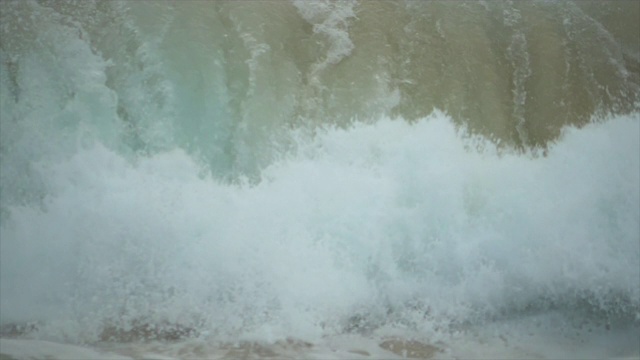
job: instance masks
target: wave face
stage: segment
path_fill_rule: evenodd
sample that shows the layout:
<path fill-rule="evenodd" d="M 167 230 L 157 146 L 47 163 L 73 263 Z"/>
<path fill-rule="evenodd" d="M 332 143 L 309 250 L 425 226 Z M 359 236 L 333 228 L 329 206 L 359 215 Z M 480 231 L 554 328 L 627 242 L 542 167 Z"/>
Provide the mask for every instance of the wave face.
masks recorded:
<path fill-rule="evenodd" d="M 311 338 L 346 332 L 373 332 L 383 328 L 409 329 L 421 334 L 442 335 L 475 324 L 556 312 L 571 320 L 564 325 L 569 333 L 585 325 L 640 329 L 640 24 L 640 4 L 634 1 L 574 2 L 262 1 L 258 2 L 86 1 L 4 1 L 0 3 L 0 324 L 38 322 L 42 336 L 77 342 L 97 340 L 105 328 L 130 329 L 140 323 L 181 325 L 197 333 L 225 337 L 252 336 L 264 338 L 295 334 Z"/>

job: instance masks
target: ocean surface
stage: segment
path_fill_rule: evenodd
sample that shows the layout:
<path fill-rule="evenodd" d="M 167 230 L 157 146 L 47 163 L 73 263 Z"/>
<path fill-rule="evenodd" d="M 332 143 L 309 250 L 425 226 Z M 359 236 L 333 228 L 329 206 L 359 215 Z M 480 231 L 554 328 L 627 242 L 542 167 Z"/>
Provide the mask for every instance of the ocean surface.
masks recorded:
<path fill-rule="evenodd" d="M 639 358 L 640 336 L 640 1 L 194 1 L 2 0 L 0 4 L 0 359 L 133 358 L 400 358 Z"/>

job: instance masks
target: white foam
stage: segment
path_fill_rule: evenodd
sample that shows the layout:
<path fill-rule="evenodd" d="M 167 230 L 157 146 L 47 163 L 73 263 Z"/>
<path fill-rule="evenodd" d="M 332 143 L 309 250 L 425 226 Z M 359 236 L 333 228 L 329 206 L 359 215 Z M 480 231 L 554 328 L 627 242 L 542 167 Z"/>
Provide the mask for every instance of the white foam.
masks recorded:
<path fill-rule="evenodd" d="M 322 35 L 328 39 L 328 44 L 326 52 L 326 57 L 320 62 L 316 63 L 312 72 L 315 77 L 317 73 L 323 70 L 330 65 L 334 65 L 338 63 L 352 52 L 354 45 L 349 36 L 349 21 L 356 17 L 354 9 L 358 1 L 344 1 L 340 2 L 324 1 L 318 1 L 310 2 L 306 1 L 294 0 L 293 3 L 302 17 L 313 26 L 314 33 Z"/>
<path fill-rule="evenodd" d="M 43 320 L 40 336 L 81 340 L 95 338 L 106 320 L 125 325 L 134 319 L 175 322 L 199 327 L 211 335 L 276 339 L 295 334 L 311 340 L 349 328 L 354 315 L 364 316 L 367 328 L 385 323 L 436 336 L 444 324 L 514 311 L 546 300 L 569 305 L 584 300 L 605 311 L 629 311 L 614 302 L 639 298 L 638 210 L 639 194 L 638 121 L 626 116 L 579 130 L 568 130 L 562 140 L 544 157 L 498 153 L 488 142 L 483 153 L 467 149 L 446 116 L 436 114 L 414 125 L 385 119 L 370 125 L 359 124 L 347 130 L 330 129 L 311 140 L 300 139 L 297 151 L 264 171 L 262 181 L 255 185 L 229 185 L 200 175 L 199 167 L 181 150 L 131 162 L 100 146 L 81 151 L 68 161 L 39 167 L 50 191 L 41 208 L 12 206 L 10 218 L 1 228 L 2 322 Z"/>

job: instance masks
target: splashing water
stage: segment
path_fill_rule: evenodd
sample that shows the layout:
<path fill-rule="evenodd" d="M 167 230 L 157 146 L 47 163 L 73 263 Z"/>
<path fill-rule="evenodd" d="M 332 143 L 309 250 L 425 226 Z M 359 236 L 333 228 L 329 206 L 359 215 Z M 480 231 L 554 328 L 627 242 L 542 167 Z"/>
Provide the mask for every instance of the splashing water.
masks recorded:
<path fill-rule="evenodd" d="M 552 333 L 585 341 L 593 333 L 602 334 L 601 355 L 640 333 L 640 92 L 639 5 L 634 2 L 526 2 L 169 2 L 18 1 L 0 3 L 0 325 L 36 323 L 32 337 L 79 343 L 120 338 L 145 325 L 157 337 L 273 340 L 294 336 L 314 341 L 336 335 L 384 336 L 401 333 L 454 345 L 457 334 L 492 333 Z M 640 349 L 624 343 L 632 356 Z"/>

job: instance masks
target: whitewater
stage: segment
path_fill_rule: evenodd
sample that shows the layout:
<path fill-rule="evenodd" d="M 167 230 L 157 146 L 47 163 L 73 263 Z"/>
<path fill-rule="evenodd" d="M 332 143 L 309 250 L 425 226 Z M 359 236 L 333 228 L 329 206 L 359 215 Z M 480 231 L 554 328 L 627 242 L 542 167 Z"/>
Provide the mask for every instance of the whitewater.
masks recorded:
<path fill-rule="evenodd" d="M 307 358 L 311 359 L 480 358 L 640 358 L 640 44 L 640 4 L 634 1 L 532 2 L 304 1 L 24 1 L 0 2 L 0 359 L 192 359 Z"/>

